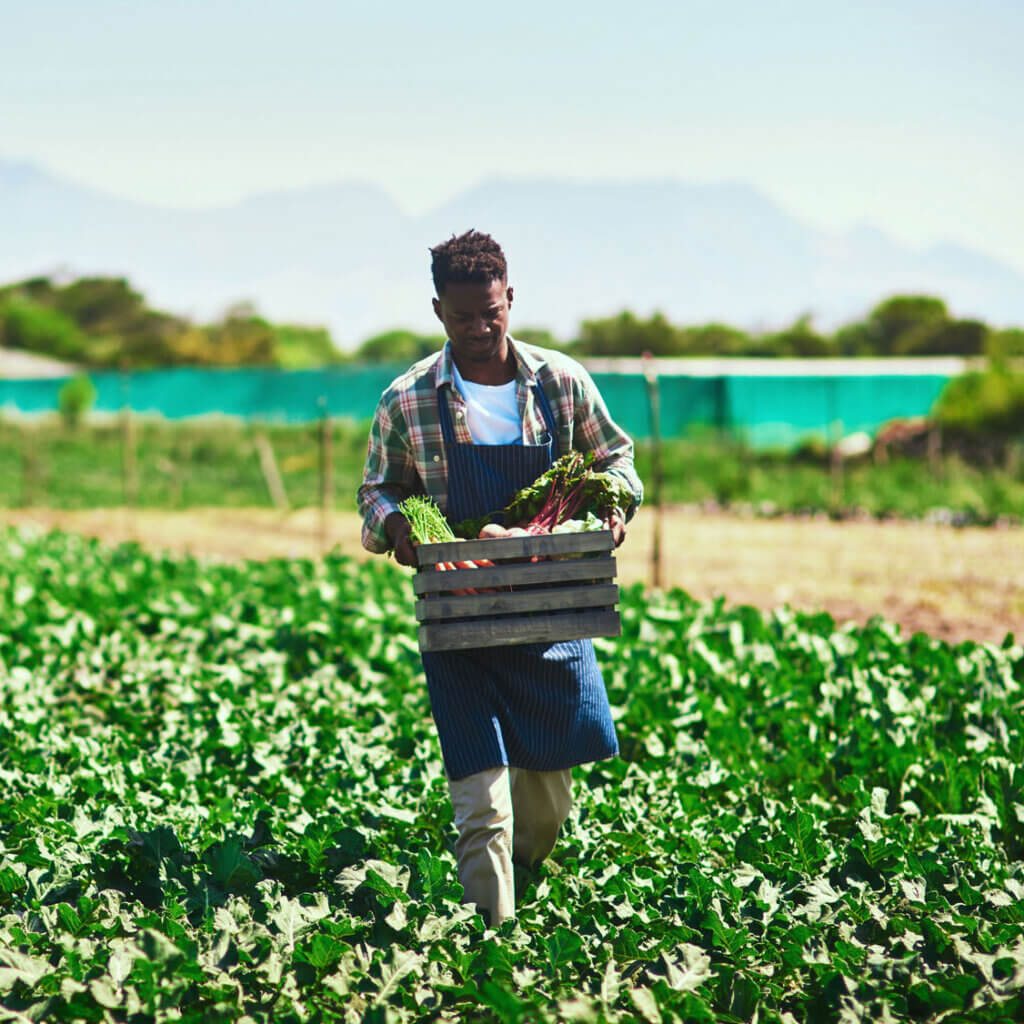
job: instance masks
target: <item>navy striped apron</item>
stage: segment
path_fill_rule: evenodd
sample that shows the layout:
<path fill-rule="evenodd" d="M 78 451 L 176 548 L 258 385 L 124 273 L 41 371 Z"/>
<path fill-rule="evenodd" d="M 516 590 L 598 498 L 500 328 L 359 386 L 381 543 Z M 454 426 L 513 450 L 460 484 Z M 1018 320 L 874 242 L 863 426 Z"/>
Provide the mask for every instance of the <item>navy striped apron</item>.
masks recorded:
<path fill-rule="evenodd" d="M 541 771 L 559 770 L 618 754 L 618 744 L 605 687 L 590 639 L 422 653 L 432 710 L 448 776 L 455 780 L 492 767 L 508 766 Z M 503 509 L 514 494 L 546 471 L 557 456 L 557 429 L 551 408 L 541 387 L 535 386 L 535 395 L 549 432 L 545 443 L 538 445 L 511 444 L 491 445 L 461 444 L 456 441 L 446 394 L 438 391 L 439 412 L 448 466 L 448 519 L 453 522 Z"/>

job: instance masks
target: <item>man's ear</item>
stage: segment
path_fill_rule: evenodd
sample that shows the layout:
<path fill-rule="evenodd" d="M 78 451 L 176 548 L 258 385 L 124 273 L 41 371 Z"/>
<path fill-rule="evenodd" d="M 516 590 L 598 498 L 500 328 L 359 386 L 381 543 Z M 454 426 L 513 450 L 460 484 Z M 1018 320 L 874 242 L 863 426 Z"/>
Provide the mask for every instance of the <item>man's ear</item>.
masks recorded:
<path fill-rule="evenodd" d="M 510 285 L 507 289 L 506 294 L 508 305 L 511 306 L 513 301 L 513 289 Z"/>
<path fill-rule="evenodd" d="M 432 301 L 432 306 L 437 319 L 443 323 L 443 320 L 440 302 L 436 297 Z"/>

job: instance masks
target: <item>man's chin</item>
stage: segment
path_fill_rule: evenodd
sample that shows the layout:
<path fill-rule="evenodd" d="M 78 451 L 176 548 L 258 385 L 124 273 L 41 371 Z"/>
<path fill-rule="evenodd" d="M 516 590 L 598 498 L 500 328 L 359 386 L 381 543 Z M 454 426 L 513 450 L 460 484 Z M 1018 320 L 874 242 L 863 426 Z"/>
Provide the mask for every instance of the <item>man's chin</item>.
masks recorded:
<path fill-rule="evenodd" d="M 474 345 L 463 351 L 464 357 L 470 361 L 480 363 L 484 363 L 492 361 L 500 352 L 500 345 L 493 343 L 485 343 L 487 344 Z"/>

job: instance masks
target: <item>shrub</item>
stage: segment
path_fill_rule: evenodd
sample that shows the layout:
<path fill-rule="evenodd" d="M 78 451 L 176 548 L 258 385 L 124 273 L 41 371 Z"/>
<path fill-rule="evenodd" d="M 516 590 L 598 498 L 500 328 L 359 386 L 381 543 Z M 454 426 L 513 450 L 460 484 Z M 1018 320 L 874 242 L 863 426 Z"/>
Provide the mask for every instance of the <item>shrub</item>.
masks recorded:
<path fill-rule="evenodd" d="M 58 393 L 58 408 L 63 421 L 66 427 L 73 429 L 79 425 L 94 403 L 96 398 L 96 388 L 88 376 L 80 375 L 66 381 Z"/>
<path fill-rule="evenodd" d="M 1024 434 L 1024 373 L 1015 372 L 1003 365 L 995 365 L 984 371 L 972 371 L 950 380 L 941 393 L 934 409 L 935 418 L 943 427 L 975 436 L 986 435 L 1004 439 Z"/>

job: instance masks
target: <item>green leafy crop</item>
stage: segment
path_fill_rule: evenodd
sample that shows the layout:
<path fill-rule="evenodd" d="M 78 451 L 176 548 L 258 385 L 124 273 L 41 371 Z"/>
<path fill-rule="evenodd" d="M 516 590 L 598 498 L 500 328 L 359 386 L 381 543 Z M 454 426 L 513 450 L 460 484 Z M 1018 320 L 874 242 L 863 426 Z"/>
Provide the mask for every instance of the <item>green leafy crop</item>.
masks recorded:
<path fill-rule="evenodd" d="M 577 804 L 551 861 L 521 882 L 520 916 L 493 932 L 459 900 L 447 790 L 418 657 L 409 576 L 384 560 L 365 566 L 343 557 L 229 565 L 156 555 L 131 545 L 112 549 L 72 536 L 7 531 L 0 544 L 0 1021 L 478 1022 L 647 1021 L 1009 1021 L 1024 1014 L 1024 652 L 1018 644 L 953 646 L 876 621 L 841 627 L 827 616 L 696 603 L 683 593 L 622 592 L 623 637 L 596 641 L 620 734 L 622 757 L 576 770 Z"/>

